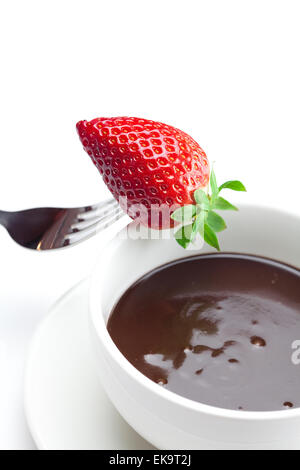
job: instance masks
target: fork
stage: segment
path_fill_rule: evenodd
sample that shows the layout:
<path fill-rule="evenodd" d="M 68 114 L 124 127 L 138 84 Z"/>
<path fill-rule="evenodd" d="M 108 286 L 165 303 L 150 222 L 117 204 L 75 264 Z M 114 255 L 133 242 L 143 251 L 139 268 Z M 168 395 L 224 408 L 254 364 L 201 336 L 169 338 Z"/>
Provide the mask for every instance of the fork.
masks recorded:
<path fill-rule="evenodd" d="M 14 212 L 0 211 L 0 224 L 4 226 L 13 240 L 23 247 L 41 251 L 60 248 L 73 245 L 86 240 L 92 236 L 108 227 L 125 215 L 117 201 L 113 199 L 109 199 L 98 204 L 76 208 L 37 208 Z"/>

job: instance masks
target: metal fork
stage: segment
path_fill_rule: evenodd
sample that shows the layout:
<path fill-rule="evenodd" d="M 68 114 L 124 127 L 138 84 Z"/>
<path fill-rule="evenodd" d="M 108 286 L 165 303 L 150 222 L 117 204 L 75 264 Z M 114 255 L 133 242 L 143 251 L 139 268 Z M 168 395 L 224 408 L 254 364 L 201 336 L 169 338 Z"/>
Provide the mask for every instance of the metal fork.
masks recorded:
<path fill-rule="evenodd" d="M 109 199 L 98 204 L 84 207 L 74 208 L 38 208 L 15 212 L 0 211 L 0 224 L 4 226 L 12 238 L 19 244 L 24 247 L 36 250 L 47 250 L 60 248 L 76 244 L 85 240 L 108 227 L 125 215 L 115 199 Z"/>

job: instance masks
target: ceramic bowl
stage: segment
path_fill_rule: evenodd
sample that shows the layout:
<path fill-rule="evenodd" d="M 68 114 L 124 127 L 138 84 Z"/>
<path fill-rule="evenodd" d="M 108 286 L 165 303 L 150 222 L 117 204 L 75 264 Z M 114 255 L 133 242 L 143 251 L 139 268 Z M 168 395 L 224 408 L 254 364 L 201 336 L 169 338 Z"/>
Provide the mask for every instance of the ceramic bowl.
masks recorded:
<path fill-rule="evenodd" d="M 213 407 L 190 400 L 167 390 L 151 381 L 131 365 L 116 347 L 107 331 L 106 324 L 113 307 L 127 288 L 140 277 L 154 268 L 171 261 L 194 254 L 184 250 L 173 240 L 129 239 L 118 235 L 105 248 L 92 275 L 90 291 L 90 317 L 92 345 L 101 382 L 108 396 L 120 413 L 137 432 L 159 449 L 300 449 L 300 408 L 273 412 L 241 412 Z M 241 206 L 239 213 L 228 213 L 226 217 L 229 227 L 220 237 L 222 251 L 258 255 L 281 261 L 300 268 L 300 216 L 258 206 Z M 208 253 L 213 250 L 205 244 L 200 253 Z"/>

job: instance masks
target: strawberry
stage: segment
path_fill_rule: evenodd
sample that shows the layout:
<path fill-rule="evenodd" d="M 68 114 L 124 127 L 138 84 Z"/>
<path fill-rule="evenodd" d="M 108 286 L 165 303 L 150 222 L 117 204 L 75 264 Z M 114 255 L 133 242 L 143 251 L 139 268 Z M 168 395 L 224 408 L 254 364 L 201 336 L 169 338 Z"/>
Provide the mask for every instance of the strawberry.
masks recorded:
<path fill-rule="evenodd" d="M 149 210 L 147 223 L 153 228 L 157 228 L 151 219 L 150 206 L 166 204 L 169 208 L 194 203 L 193 194 L 196 189 L 207 186 L 209 179 L 209 164 L 205 153 L 199 145 L 187 134 L 173 127 L 160 123 L 144 119 L 120 117 L 111 119 L 101 118 L 95 119 L 89 122 L 83 120 L 77 124 L 78 133 L 85 149 L 102 175 L 105 182 L 115 198 L 119 200 L 120 196 L 127 197 L 129 210 L 133 204 L 142 204 Z"/>
<path fill-rule="evenodd" d="M 116 117 L 112 118 L 97 118 L 90 121 L 81 121 L 77 123 L 77 130 L 84 148 L 100 172 L 106 184 L 113 195 L 118 201 L 126 199 L 126 211 L 134 219 L 138 218 L 142 223 L 156 229 L 166 228 L 183 222 L 183 213 L 180 208 L 185 207 L 185 216 L 189 211 L 194 224 L 197 218 L 193 208 L 195 204 L 195 192 L 207 187 L 210 179 L 210 171 L 207 156 L 199 144 L 183 131 L 165 124 L 145 119 L 126 117 Z M 179 237 L 175 238 L 185 248 L 195 236 L 191 235 L 186 243 Z M 194 233 L 201 231 L 199 227 Z M 204 211 L 207 211 L 202 204 Z"/>

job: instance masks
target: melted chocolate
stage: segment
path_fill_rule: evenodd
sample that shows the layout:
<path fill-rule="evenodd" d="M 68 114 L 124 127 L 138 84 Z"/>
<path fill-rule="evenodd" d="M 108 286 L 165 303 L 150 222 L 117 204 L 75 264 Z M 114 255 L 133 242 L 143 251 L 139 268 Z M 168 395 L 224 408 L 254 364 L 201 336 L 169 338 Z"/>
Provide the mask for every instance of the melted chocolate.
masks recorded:
<path fill-rule="evenodd" d="M 300 407 L 300 367 L 292 363 L 292 343 L 300 337 L 300 270 L 266 259 L 252 256 L 229 254 L 210 254 L 183 259 L 158 268 L 144 276 L 126 291 L 112 311 L 107 328 L 113 340 L 121 352 L 138 370 L 161 386 L 180 395 L 202 403 L 229 409 L 249 411 L 268 411 Z"/>

